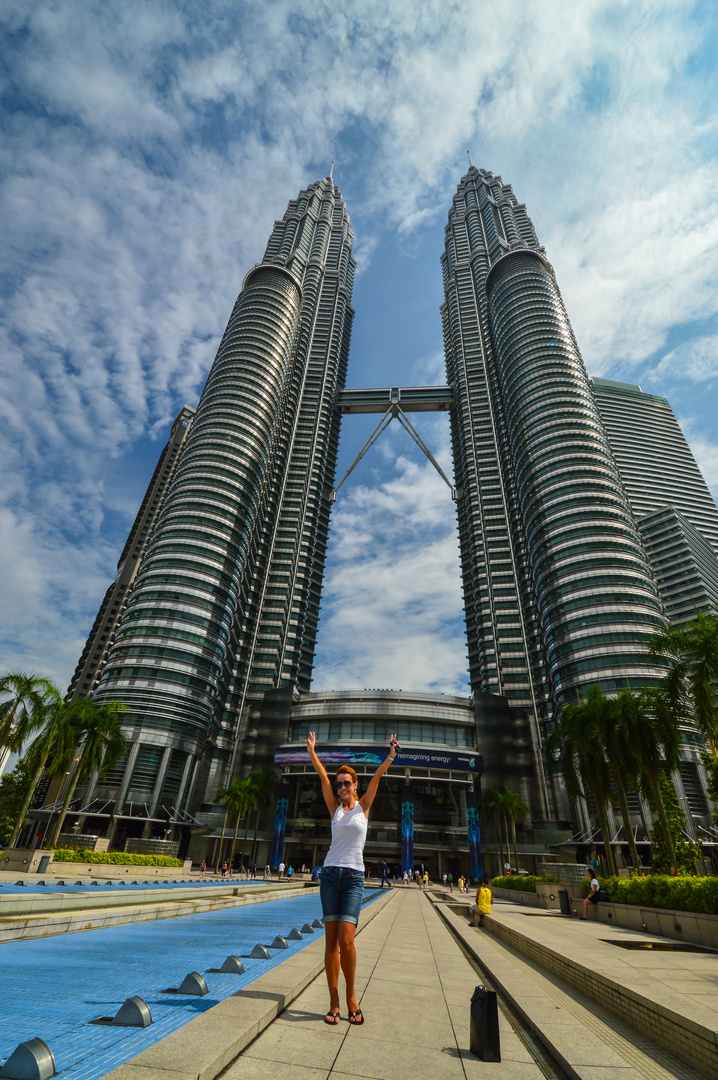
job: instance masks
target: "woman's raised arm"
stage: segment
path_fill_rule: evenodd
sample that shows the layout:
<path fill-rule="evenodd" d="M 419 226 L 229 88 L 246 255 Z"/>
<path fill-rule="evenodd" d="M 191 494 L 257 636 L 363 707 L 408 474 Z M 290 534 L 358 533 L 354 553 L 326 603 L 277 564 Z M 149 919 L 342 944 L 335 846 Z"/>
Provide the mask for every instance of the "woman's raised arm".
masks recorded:
<path fill-rule="evenodd" d="M 361 807 L 368 818 L 369 811 L 377 792 L 380 779 L 389 768 L 400 749 L 395 733 L 390 736 L 390 747 L 388 756 L 375 772 L 368 785 L 365 793 L 359 800 Z"/>
<path fill-rule="evenodd" d="M 330 815 L 333 818 L 338 802 L 325 768 L 317 756 L 315 748 L 315 733 L 311 731 L 305 741 L 312 764 L 320 779 L 324 800 Z"/>

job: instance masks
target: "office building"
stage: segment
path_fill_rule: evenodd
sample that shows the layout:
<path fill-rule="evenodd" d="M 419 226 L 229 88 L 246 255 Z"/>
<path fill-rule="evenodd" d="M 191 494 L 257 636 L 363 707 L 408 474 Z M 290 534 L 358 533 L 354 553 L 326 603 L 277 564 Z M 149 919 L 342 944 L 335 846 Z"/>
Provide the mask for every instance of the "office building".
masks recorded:
<path fill-rule="evenodd" d="M 599 682 L 606 692 L 626 687 L 636 689 L 656 681 L 657 672 L 646 656 L 649 637 L 665 625 L 661 602 L 555 276 L 524 207 L 501 178 L 472 166 L 460 183 L 450 211 L 442 260 L 445 300 L 443 308 L 447 378 L 453 389 L 452 432 L 471 685 L 474 690 L 503 695 L 526 713 L 529 768 L 520 776 L 512 755 L 503 754 L 499 731 L 479 725 L 478 736 L 489 786 L 505 782 L 522 791 L 534 818 L 561 818 L 561 808 L 543 769 L 542 737 L 557 709 Z"/>
<path fill-rule="evenodd" d="M 263 260 L 248 273 L 223 336 L 176 469 L 156 521 L 94 696 L 99 700 L 120 699 L 129 707 L 123 721 L 132 742 L 128 759 L 84 794 L 85 802 L 97 816 L 87 825 L 101 826 L 99 806 L 112 818 L 116 845 L 125 837 L 150 836 L 169 821 L 198 823 L 186 810 L 210 809 L 236 769 L 250 767 L 254 748 L 251 711 L 266 690 L 287 682 L 308 689 L 312 665 L 339 428 L 334 399 L 344 384 L 353 312 L 350 304 L 355 263 L 348 213 L 332 178 L 325 178 L 300 193 L 274 227 Z"/>
<path fill-rule="evenodd" d="M 181 450 L 189 431 L 195 410 L 185 405 L 180 411 L 172 425 L 170 437 L 161 454 L 117 565 L 117 574 L 107 591 L 92 627 L 69 687 L 68 696 L 72 699 L 90 696 L 96 687 L 98 679 L 114 641 L 115 630 L 122 615 L 155 522 L 161 509 L 170 483 L 174 475 Z"/>
<path fill-rule="evenodd" d="M 635 516 L 639 520 L 666 506 L 671 506 L 710 543 L 718 556 L 718 510 L 670 405 L 665 397 L 644 393 L 639 386 L 594 377 L 592 387 L 620 474 Z"/>

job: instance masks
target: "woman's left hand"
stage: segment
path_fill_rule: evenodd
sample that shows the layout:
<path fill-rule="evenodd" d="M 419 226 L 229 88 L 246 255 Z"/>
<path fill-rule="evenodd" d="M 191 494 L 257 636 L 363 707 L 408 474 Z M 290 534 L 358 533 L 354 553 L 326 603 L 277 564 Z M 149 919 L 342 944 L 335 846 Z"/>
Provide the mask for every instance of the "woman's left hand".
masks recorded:
<path fill-rule="evenodd" d="M 390 735 L 390 742 L 389 757 L 393 760 L 401 749 L 400 745 L 399 745 L 397 740 L 397 736 L 395 733 Z"/>

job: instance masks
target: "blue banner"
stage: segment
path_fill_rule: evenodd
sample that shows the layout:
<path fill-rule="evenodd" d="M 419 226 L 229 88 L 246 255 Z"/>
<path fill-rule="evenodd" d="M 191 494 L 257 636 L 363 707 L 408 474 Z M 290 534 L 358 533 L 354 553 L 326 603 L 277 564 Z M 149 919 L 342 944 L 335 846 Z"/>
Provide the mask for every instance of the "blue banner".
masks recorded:
<path fill-rule="evenodd" d="M 402 871 L 413 872 L 414 866 L 414 803 L 411 797 L 411 789 L 406 786 L 401 805 L 402 858 Z"/>
<path fill-rule="evenodd" d="M 287 816 L 289 802 L 288 797 L 288 789 L 283 786 L 280 790 L 276 809 L 273 842 L 269 862 L 271 867 L 277 867 L 282 860 Z"/>
<path fill-rule="evenodd" d="M 467 819 L 470 865 L 470 875 L 472 882 L 478 884 L 483 877 L 483 863 L 481 843 L 478 805 L 475 793 L 467 793 Z"/>
<path fill-rule="evenodd" d="M 468 772 L 478 775 L 483 774 L 483 759 L 481 755 L 469 750 L 454 751 L 441 749 L 431 745 L 424 747 L 402 747 L 395 759 L 395 764 L 404 767 L 421 767 Z M 338 766 L 342 764 L 350 764 L 354 767 L 365 765 L 376 766 L 382 763 L 388 755 L 388 748 L 384 746 L 358 745 L 354 747 L 346 746 L 316 747 L 317 757 L 326 765 Z M 274 753 L 274 761 L 276 765 L 290 765 L 310 762 L 309 755 L 303 742 L 290 746 L 284 746 Z"/>

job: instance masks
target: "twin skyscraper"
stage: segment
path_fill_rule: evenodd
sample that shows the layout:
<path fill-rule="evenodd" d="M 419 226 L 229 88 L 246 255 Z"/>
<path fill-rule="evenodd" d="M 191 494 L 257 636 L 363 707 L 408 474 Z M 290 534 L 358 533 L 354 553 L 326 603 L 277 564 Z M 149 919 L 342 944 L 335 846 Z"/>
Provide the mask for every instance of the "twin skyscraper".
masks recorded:
<path fill-rule="evenodd" d="M 125 701 L 129 756 L 107 781 L 96 781 L 83 799 L 109 801 L 119 817 L 128 804 L 145 805 L 145 835 L 161 820 L 160 807 L 172 805 L 175 822 L 193 822 L 212 811 L 232 776 L 274 758 L 263 717 L 269 697 L 285 689 L 294 701 L 310 690 L 352 323 L 353 239 L 346 207 L 331 177 L 303 189 L 274 228 L 262 261 L 246 275 L 196 411 L 184 409 L 156 471 L 71 687 L 74 694 Z M 442 265 L 445 299 L 442 309 L 447 377 L 442 406 L 450 415 L 476 751 L 483 754 L 487 784 L 507 783 L 528 801 L 534 822 L 554 822 L 568 814 L 555 780 L 545 774 L 541 744 L 559 709 L 598 682 L 606 691 L 650 685 L 662 674 L 647 657 L 648 639 L 666 624 L 666 604 L 633 501 L 646 476 L 632 476 L 617 403 L 633 393 L 646 409 L 669 409 L 667 403 L 628 386 L 589 379 L 553 271 L 525 209 L 502 179 L 472 166 L 460 182 L 450 210 Z M 718 547 L 718 513 L 681 434 L 660 426 L 655 438 L 681 457 L 687 481 L 671 494 L 653 486 L 640 515 L 671 511 L 708 553 L 699 608 L 718 604 L 718 571 L 713 582 L 710 563 Z M 681 505 L 681 492 L 693 485 L 695 497 Z M 276 732 L 275 745 L 291 737 L 286 730 Z"/>

